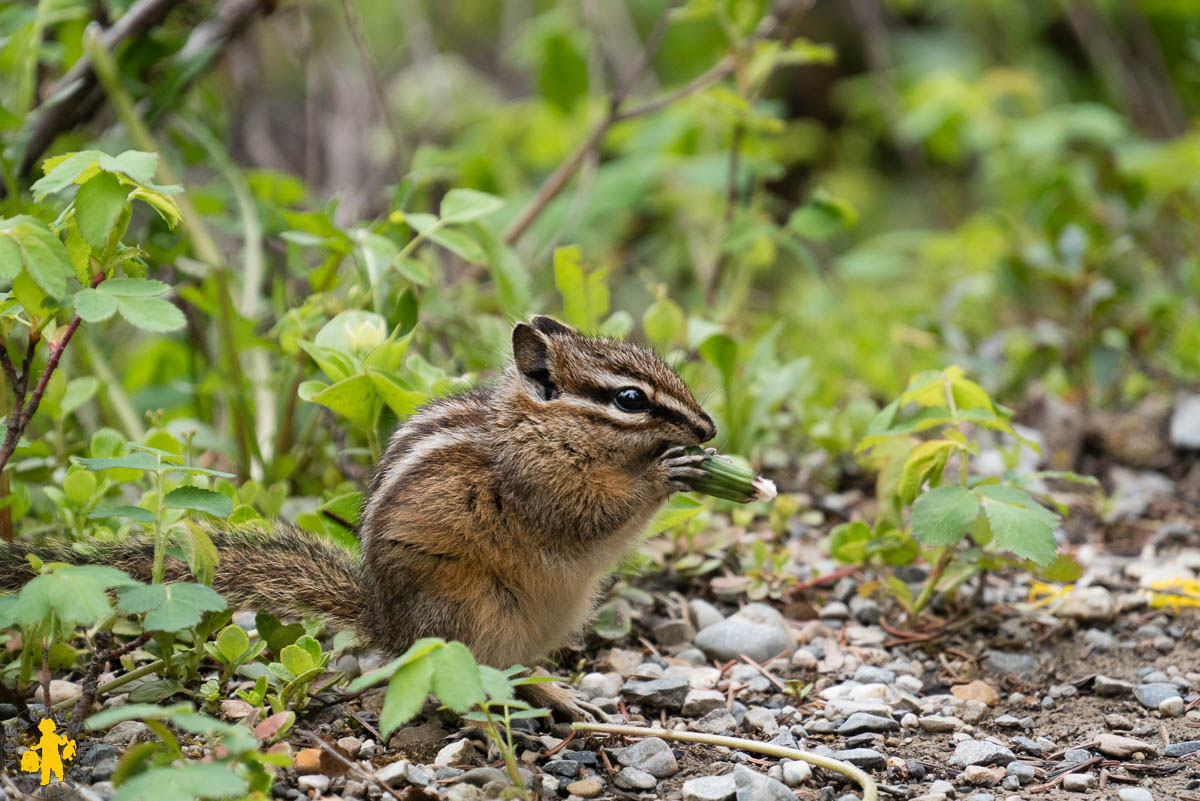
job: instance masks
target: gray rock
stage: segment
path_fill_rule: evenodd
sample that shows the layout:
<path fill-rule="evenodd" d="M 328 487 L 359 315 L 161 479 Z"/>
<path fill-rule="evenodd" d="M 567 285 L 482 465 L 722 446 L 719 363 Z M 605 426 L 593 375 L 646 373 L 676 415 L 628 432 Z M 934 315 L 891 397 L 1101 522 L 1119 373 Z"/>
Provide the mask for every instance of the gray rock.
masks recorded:
<path fill-rule="evenodd" d="M 698 720 L 693 721 L 688 725 L 692 731 L 711 734 L 728 734 L 738 727 L 734 717 L 722 707 L 710 712 Z"/>
<path fill-rule="evenodd" d="M 1170 683 L 1152 683 L 1139 685 L 1133 689 L 1137 699 L 1143 706 L 1149 709 L 1158 709 L 1161 703 L 1166 699 L 1180 696 L 1178 687 Z"/>
<path fill-rule="evenodd" d="M 835 620 L 844 620 L 850 617 L 850 609 L 846 604 L 840 601 L 831 601 L 823 606 L 819 611 L 819 616 L 822 619 Z"/>
<path fill-rule="evenodd" d="M 1200 449 L 1200 395 L 1190 395 L 1183 398 L 1177 403 L 1172 413 L 1169 432 L 1170 443 L 1174 448 L 1193 450 Z"/>
<path fill-rule="evenodd" d="M 808 763 L 796 760 L 783 760 L 780 764 L 782 779 L 783 782 L 790 787 L 795 787 L 807 781 L 812 775 L 812 768 Z"/>
<path fill-rule="evenodd" d="M 1020 751 L 1040 758 L 1043 754 L 1045 750 L 1043 746 L 1029 737 L 1019 736 L 1013 737 L 1013 745 Z"/>
<path fill-rule="evenodd" d="M 1006 768 L 1006 775 L 1016 779 L 1020 785 L 1031 783 L 1036 779 L 1036 772 L 1034 767 L 1026 763 L 1018 761 L 1013 761 L 1008 764 Z"/>
<path fill-rule="evenodd" d="M 1127 787 L 1118 791 L 1118 797 L 1119 801 L 1154 801 L 1153 795 L 1149 790 L 1139 787 Z"/>
<path fill-rule="evenodd" d="M 734 798 L 737 790 L 733 773 L 717 776 L 706 776 L 690 779 L 684 782 L 681 789 L 683 801 L 729 801 Z"/>
<path fill-rule="evenodd" d="M 987 669 L 994 674 L 1002 676 L 1011 674 L 1020 677 L 1028 677 L 1038 669 L 1039 663 L 1035 656 L 1025 653 L 1017 653 L 994 650 L 988 650 L 986 656 L 984 664 Z"/>
<path fill-rule="evenodd" d="M 646 790 L 653 789 L 657 784 L 657 779 L 648 772 L 632 767 L 624 767 L 613 780 L 617 787 L 627 790 Z"/>
<path fill-rule="evenodd" d="M 553 775 L 569 779 L 574 779 L 578 777 L 580 773 L 581 767 L 580 763 L 572 760 L 564 759 L 554 759 L 547 762 L 544 766 L 544 770 Z"/>
<path fill-rule="evenodd" d="M 722 660 L 737 659 L 743 654 L 762 663 L 785 651 L 790 651 L 794 644 L 786 624 L 777 611 L 763 604 L 750 604 L 731 617 L 706 627 L 699 632 L 695 639 L 695 645 L 711 658 Z"/>
<path fill-rule="evenodd" d="M 689 618 L 696 629 L 701 630 L 724 620 L 724 615 L 710 603 L 702 599 L 693 599 L 687 604 Z"/>
<path fill-rule="evenodd" d="M 609 698 L 619 695 L 622 684 L 622 679 L 619 673 L 611 672 L 607 673 L 593 672 L 586 674 L 582 677 L 578 686 L 579 691 L 589 700 L 600 697 Z"/>
<path fill-rule="evenodd" d="M 655 640 L 662 646 L 671 646 L 689 643 L 694 639 L 696 631 L 690 622 L 683 620 L 668 620 L 654 627 L 652 631 Z"/>
<path fill-rule="evenodd" d="M 1105 732 L 1096 736 L 1096 749 L 1102 754 L 1115 759 L 1127 759 L 1139 752 L 1146 755 L 1157 755 L 1160 749 L 1156 744 L 1144 742 L 1138 739 Z"/>
<path fill-rule="evenodd" d="M 1090 629 L 1084 632 L 1083 638 L 1085 643 L 1091 645 L 1094 651 L 1101 652 L 1115 651 L 1119 645 L 1117 639 L 1111 634 L 1105 631 L 1098 629 Z"/>
<path fill-rule="evenodd" d="M 627 701 L 653 707 L 680 710 L 685 699 L 689 688 L 688 679 L 680 677 L 665 677 L 648 681 L 629 682 L 622 688 L 621 693 Z"/>
<path fill-rule="evenodd" d="M 692 689 L 686 694 L 681 713 L 686 717 L 692 718 L 701 717 L 716 709 L 724 708 L 727 699 L 724 694 L 716 690 L 700 689 Z"/>
<path fill-rule="evenodd" d="M 869 714 L 864 712 L 856 712 L 848 717 L 844 723 L 838 728 L 837 733 L 843 736 L 849 736 L 869 732 L 881 732 L 898 731 L 900 727 L 899 723 L 892 718 Z"/>
<path fill-rule="evenodd" d="M 1005 728 L 1021 728 L 1021 720 L 1010 714 L 1004 714 L 995 718 L 995 724 L 1000 727 Z"/>
<path fill-rule="evenodd" d="M 140 721 L 126 720 L 115 725 L 105 733 L 101 740 L 101 742 L 124 748 L 139 741 L 149 739 L 150 735 L 150 730 L 148 726 Z"/>
<path fill-rule="evenodd" d="M 1163 752 L 1166 757 L 1181 757 L 1196 752 L 1200 752 L 1200 740 L 1191 740 L 1172 743 L 1166 746 Z"/>
<path fill-rule="evenodd" d="M 482 787 L 494 781 L 507 782 L 507 776 L 504 772 L 497 768 L 487 767 L 479 767 L 467 771 L 459 777 L 459 782 L 464 782 L 475 786 Z M 378 772 L 376 776 L 382 779 L 382 772 Z"/>
<path fill-rule="evenodd" d="M 842 760 L 867 770 L 883 769 L 886 765 L 886 761 L 883 755 L 873 749 L 863 748 L 855 748 L 836 751 L 834 755 L 836 759 Z"/>
<path fill-rule="evenodd" d="M 376 778 L 385 783 L 390 783 L 399 779 L 403 779 L 406 775 L 408 770 L 409 764 L 407 760 L 401 759 L 386 765 L 378 769 L 375 774 Z M 480 768 L 473 771 L 469 771 L 464 775 L 464 779 L 472 773 L 479 770 L 496 770 L 491 768 Z M 497 770 L 495 771 L 502 779 L 506 776 L 501 772 Z M 480 785 L 486 782 L 479 782 Z"/>
<path fill-rule="evenodd" d="M 765 708 L 757 707 L 748 710 L 742 723 L 749 731 L 761 732 L 772 737 L 780 731 L 776 714 L 771 710 Z"/>
<path fill-rule="evenodd" d="M 1115 679 L 1102 675 L 1097 675 L 1094 681 L 1093 688 L 1096 695 L 1103 697 L 1122 697 L 1128 695 L 1133 691 L 1134 687 L 1132 683 Z"/>
<path fill-rule="evenodd" d="M 892 684 L 896 679 L 896 675 L 894 671 L 879 667 L 868 665 L 861 665 L 855 672 L 852 680 L 865 684 L 879 683 L 882 684 Z"/>
<path fill-rule="evenodd" d="M 1095 775 L 1091 773 L 1074 773 L 1066 775 L 1063 779 L 1062 786 L 1065 791 L 1070 792 L 1087 792 L 1091 789 L 1095 782 Z"/>
<path fill-rule="evenodd" d="M 950 761 L 953 766 L 965 768 L 970 765 L 1006 765 L 1016 759 L 1015 754 L 1009 749 L 991 742 L 982 740 L 966 740 L 961 742 L 956 746 L 954 754 Z"/>
<path fill-rule="evenodd" d="M 1063 762 L 1069 764 L 1078 764 L 1083 763 L 1092 758 L 1091 752 L 1086 749 L 1067 749 L 1063 754 Z"/>
<path fill-rule="evenodd" d="M 737 801 L 795 801 L 795 796 L 789 788 L 781 782 L 758 773 L 742 765 L 735 765 L 733 773 Z"/>
<path fill-rule="evenodd" d="M 1134 726 L 1133 720 L 1127 716 L 1117 713 L 1106 715 L 1105 722 L 1107 727 L 1114 730 L 1121 730 L 1126 731 L 1131 730 Z"/>
<path fill-rule="evenodd" d="M 674 775 L 680 770 L 675 757 L 666 741 L 657 737 L 649 737 L 641 740 L 627 747 L 616 749 L 612 752 L 623 766 L 636 768 L 660 779 Z"/>
<path fill-rule="evenodd" d="M 936 715 L 928 715 L 919 717 L 919 724 L 924 731 L 931 733 L 942 733 L 955 731 L 963 725 L 963 721 L 956 717 Z"/>

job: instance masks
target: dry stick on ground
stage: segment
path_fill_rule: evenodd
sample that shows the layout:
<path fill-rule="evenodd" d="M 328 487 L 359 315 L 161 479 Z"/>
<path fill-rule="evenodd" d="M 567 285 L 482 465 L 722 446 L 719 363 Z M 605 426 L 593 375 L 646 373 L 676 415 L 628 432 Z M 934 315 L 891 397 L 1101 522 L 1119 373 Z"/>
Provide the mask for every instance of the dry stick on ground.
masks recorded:
<path fill-rule="evenodd" d="M 404 801 L 403 797 L 394 790 L 390 785 L 373 774 L 364 770 L 356 763 L 348 759 L 329 743 L 312 731 L 300 729 L 296 732 L 306 737 L 331 755 L 358 775 L 376 784 L 398 801 Z"/>
<path fill-rule="evenodd" d="M 697 743 L 754 752 L 778 758 L 803 761 L 815 766 L 841 774 L 858 783 L 863 788 L 862 801 L 877 801 L 877 786 L 872 777 L 864 771 L 849 763 L 793 748 L 787 748 L 747 739 L 661 729 L 579 722 L 572 724 L 572 730 L 617 735 L 629 737 L 658 737 L 663 739 Z"/>
<path fill-rule="evenodd" d="M 664 35 L 672 8 L 668 7 L 647 39 L 637 63 L 629 72 L 627 78 L 609 97 L 607 114 L 594 128 L 582 145 L 561 163 L 542 184 L 535 194 L 504 232 L 504 241 L 510 245 L 515 244 L 585 162 L 598 148 L 605 135 L 616 123 L 653 113 L 702 90 L 726 77 L 736 69 L 739 60 L 732 54 L 726 55 L 708 70 L 685 85 L 635 107 L 622 110 L 627 97 L 650 63 Z M 789 0 L 763 19 L 748 43 L 756 42 L 770 37 L 779 27 L 782 20 L 788 18 L 796 8 L 807 5 L 807 0 Z"/>

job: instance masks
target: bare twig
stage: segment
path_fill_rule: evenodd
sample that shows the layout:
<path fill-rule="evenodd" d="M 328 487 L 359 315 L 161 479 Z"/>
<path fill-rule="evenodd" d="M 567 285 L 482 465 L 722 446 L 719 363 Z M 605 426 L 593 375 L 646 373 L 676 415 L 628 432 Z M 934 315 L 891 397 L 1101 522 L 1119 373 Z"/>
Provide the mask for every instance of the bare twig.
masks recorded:
<path fill-rule="evenodd" d="M 39 406 L 49 381 L 61 358 L 63 352 L 81 323 L 83 318 L 76 316 L 68 326 L 65 332 L 57 342 L 51 343 L 46 365 L 29 401 L 25 404 L 25 397 L 34 351 L 39 338 L 31 332 L 30 340 L 19 381 L 20 386 L 15 405 L 9 416 L 6 434 L 3 445 L 0 449 L 0 471 L 4 470 L 29 422 Z M 100 274 L 93 278 L 91 286 L 95 287 L 104 280 L 104 275 Z"/>
<path fill-rule="evenodd" d="M 300 734 L 306 737 L 335 758 L 353 772 L 374 783 L 398 801 L 403 801 L 402 796 L 395 791 L 390 785 L 373 774 L 364 770 L 356 763 L 348 759 L 329 743 L 313 732 L 308 730 L 296 730 Z"/>
<path fill-rule="evenodd" d="M 73 710 L 69 724 L 70 735 L 73 739 L 78 735 L 84 719 L 95 700 L 99 676 L 107 663 L 109 657 L 108 644 L 111 639 L 111 633 L 106 631 L 99 631 L 94 635 L 93 640 L 95 651 L 86 671 L 82 686 L 82 692 Z"/>

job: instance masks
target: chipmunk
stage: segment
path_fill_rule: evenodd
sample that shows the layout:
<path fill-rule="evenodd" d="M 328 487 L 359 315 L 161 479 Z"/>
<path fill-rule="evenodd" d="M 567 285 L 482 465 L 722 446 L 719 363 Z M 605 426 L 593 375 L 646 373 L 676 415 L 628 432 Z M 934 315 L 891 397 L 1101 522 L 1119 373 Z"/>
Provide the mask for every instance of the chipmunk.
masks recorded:
<path fill-rule="evenodd" d="M 512 330 L 513 361 L 494 387 L 436 400 L 423 407 L 395 431 L 367 491 L 360 525 L 361 559 L 319 537 L 280 522 L 269 535 L 248 535 L 231 529 L 211 532 L 221 558 L 212 584 L 233 607 L 268 611 L 279 615 L 315 613 L 357 633 L 364 644 L 397 655 L 422 636 L 464 641 L 479 661 L 500 668 L 533 663 L 567 642 L 590 615 L 600 581 L 671 493 L 685 490 L 703 456 L 682 452 L 714 437 L 717 429 L 677 373 L 654 354 L 631 343 L 584 335 L 548 317 L 538 316 Z M 15 590 L 34 575 L 23 555 L 31 549 L 44 559 L 79 562 L 83 558 L 120 567 L 136 579 L 149 580 L 152 548 L 145 540 L 98 546 L 85 556 L 65 545 L 28 548 L 17 542 L 0 545 L 0 587 Z M 539 683 L 525 687 L 527 700 L 577 714 L 581 708 L 564 689 Z M 167 580 L 187 580 L 187 565 L 168 557 Z"/>

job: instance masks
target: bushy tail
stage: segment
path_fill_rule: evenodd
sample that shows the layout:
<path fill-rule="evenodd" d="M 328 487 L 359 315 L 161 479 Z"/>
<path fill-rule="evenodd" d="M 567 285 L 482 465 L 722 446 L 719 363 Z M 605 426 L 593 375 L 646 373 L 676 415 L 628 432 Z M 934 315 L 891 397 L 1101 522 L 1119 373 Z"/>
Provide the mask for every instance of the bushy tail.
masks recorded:
<path fill-rule="evenodd" d="M 312 614 L 327 616 L 338 628 L 359 628 L 363 624 L 366 590 L 358 560 L 339 547 L 285 523 L 277 523 L 269 534 L 250 531 L 216 529 L 208 531 L 221 557 L 212 584 L 232 608 L 266 611 L 281 616 Z M 59 541 L 32 543 L 20 541 L 0 542 L 0 590 L 16 591 L 35 576 L 25 556 L 31 552 L 44 561 L 109 565 L 121 569 L 135 579 L 149 582 L 153 561 L 153 545 L 145 539 L 133 538 L 121 542 L 75 544 Z M 188 580 L 190 574 L 186 565 L 167 555 L 165 562 L 166 581 Z"/>

